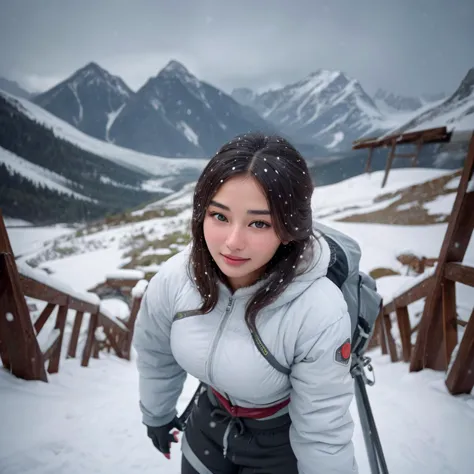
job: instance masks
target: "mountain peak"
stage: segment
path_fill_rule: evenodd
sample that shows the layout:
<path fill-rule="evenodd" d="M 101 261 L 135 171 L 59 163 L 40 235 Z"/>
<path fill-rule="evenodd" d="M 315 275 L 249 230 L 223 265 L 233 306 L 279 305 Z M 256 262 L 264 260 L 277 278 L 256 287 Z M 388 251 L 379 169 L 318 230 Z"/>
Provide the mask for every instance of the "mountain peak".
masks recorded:
<path fill-rule="evenodd" d="M 167 64 L 160 72 L 160 74 L 163 73 L 179 75 L 191 75 L 187 68 L 181 63 L 175 60 L 170 60 Z"/>

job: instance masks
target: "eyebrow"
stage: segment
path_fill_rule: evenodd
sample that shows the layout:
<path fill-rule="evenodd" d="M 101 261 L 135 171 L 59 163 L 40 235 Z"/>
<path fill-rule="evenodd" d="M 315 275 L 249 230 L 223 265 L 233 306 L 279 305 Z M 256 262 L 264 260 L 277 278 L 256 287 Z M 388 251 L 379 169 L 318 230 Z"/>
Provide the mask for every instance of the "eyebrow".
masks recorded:
<path fill-rule="evenodd" d="M 247 214 L 256 215 L 270 215 L 270 211 L 268 210 L 249 210 L 248 209 Z M 213 200 L 211 202 L 210 200 L 210 205 L 220 208 L 224 210 L 230 211 L 229 207 Z"/>

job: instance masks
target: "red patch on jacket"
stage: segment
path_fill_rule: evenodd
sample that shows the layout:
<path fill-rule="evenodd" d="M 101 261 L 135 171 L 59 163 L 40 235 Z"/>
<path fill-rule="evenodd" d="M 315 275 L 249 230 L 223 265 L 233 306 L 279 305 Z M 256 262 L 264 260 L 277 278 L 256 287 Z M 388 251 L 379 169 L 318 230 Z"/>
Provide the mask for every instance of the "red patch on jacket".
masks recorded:
<path fill-rule="evenodd" d="M 341 364 L 346 365 L 348 364 L 351 356 L 351 344 L 350 339 L 348 339 L 336 349 L 335 354 L 335 361 Z"/>

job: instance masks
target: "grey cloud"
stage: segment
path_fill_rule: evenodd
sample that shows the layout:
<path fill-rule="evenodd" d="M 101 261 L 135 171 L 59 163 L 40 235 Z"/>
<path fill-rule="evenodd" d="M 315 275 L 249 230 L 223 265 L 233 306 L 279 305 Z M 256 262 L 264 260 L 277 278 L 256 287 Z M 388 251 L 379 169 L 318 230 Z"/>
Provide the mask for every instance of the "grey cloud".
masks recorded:
<path fill-rule="evenodd" d="M 399 0 L 395 2 L 376 2 L 369 0 L 252 0 L 226 1 L 210 0 L 138 1 L 114 0 L 70 2 L 50 0 L 44 2 L 3 0 L 0 22 L 0 74 L 40 87 L 48 87 L 91 60 L 96 61 L 112 73 L 120 75 L 135 90 L 172 58 L 183 62 L 197 76 L 227 90 L 241 86 L 261 88 L 297 80 L 319 68 L 340 70 L 360 80 L 363 86 L 371 92 L 380 86 L 399 93 L 450 92 L 474 63 L 472 54 L 474 7 L 472 0 L 454 0 L 451 4 L 441 0 Z"/>

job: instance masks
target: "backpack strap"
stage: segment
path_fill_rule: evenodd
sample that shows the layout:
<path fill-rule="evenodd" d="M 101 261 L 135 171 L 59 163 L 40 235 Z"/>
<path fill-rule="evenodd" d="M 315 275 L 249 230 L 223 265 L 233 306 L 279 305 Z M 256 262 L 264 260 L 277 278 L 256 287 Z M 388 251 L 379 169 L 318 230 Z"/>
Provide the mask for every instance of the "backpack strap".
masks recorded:
<path fill-rule="evenodd" d="M 341 288 L 343 284 L 346 280 L 348 275 L 348 262 L 345 254 L 342 248 L 330 237 L 324 234 L 322 234 L 325 239 L 328 243 L 331 252 L 329 269 L 326 276 L 337 286 Z M 280 364 L 265 345 L 262 340 L 255 326 L 249 327 L 250 332 L 255 345 L 259 351 L 272 367 L 283 374 L 288 375 L 292 372 L 290 369 Z"/>
<path fill-rule="evenodd" d="M 268 362 L 272 366 L 278 371 L 286 375 L 290 375 L 291 371 L 290 369 L 281 365 L 271 353 L 265 345 L 261 339 L 256 328 L 249 326 L 250 333 L 257 348 L 262 355 Z"/>

